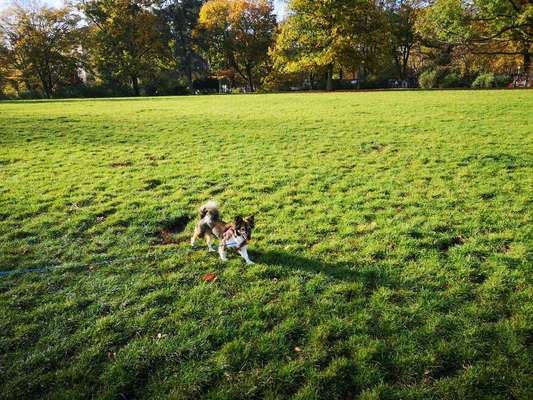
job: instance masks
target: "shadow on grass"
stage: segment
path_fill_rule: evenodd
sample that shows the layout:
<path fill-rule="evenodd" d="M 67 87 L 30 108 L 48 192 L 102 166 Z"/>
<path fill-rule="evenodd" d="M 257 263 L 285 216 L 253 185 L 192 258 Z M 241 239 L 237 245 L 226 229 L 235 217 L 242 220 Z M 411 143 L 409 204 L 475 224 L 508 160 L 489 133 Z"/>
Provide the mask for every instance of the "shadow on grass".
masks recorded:
<path fill-rule="evenodd" d="M 361 265 L 355 262 L 344 261 L 336 262 L 329 262 L 314 258 L 305 257 L 301 255 L 282 251 L 274 250 L 276 251 L 252 251 L 251 256 L 253 260 L 262 264 L 281 267 L 288 270 L 316 274 L 323 274 L 335 280 L 347 282 L 360 282 L 368 289 L 372 290 L 380 286 L 388 286 L 392 282 L 385 266 L 378 263 L 370 265 Z"/>

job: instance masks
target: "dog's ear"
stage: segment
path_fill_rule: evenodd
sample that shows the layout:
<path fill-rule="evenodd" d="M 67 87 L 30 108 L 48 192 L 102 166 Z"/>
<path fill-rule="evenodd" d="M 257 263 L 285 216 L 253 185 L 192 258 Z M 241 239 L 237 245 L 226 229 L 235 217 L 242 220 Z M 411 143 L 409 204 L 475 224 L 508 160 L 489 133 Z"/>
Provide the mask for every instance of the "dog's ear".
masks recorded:
<path fill-rule="evenodd" d="M 247 217 L 245 221 L 246 221 L 248 225 L 252 228 L 254 228 L 255 224 L 255 219 L 253 215 L 248 217 Z"/>
<path fill-rule="evenodd" d="M 237 226 L 241 225 L 244 221 L 242 217 L 240 216 L 236 216 L 234 221 L 235 225 L 236 226 Z"/>

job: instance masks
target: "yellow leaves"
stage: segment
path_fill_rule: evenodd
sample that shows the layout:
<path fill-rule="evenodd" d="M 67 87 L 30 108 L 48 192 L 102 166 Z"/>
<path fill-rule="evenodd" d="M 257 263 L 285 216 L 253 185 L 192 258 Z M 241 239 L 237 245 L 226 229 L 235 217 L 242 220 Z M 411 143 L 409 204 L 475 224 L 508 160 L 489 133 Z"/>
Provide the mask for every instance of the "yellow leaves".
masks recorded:
<path fill-rule="evenodd" d="M 250 79 L 252 69 L 264 62 L 268 55 L 268 50 L 273 41 L 273 36 L 276 29 L 276 24 L 271 2 L 265 0 L 209 0 L 202 6 L 199 16 L 199 25 L 195 37 L 204 37 L 209 58 L 217 64 L 218 69 L 232 69 L 243 78 L 245 71 Z"/>
<path fill-rule="evenodd" d="M 527 24 L 528 22 L 533 20 L 533 3 L 532 3 L 525 5 L 525 6 L 523 10 L 517 17 L 517 22 L 521 24 Z"/>
<path fill-rule="evenodd" d="M 205 3 L 201 8 L 198 21 L 200 26 L 208 30 L 211 30 L 223 27 L 228 19 L 230 11 L 230 6 L 231 0 L 212 0 Z"/>
<path fill-rule="evenodd" d="M 210 0 L 203 5 L 199 15 L 199 24 L 204 28 L 209 30 L 222 28 L 229 25 L 241 23 L 245 19 L 249 18 L 256 22 L 272 13 L 272 6 L 270 2 L 266 0 Z"/>

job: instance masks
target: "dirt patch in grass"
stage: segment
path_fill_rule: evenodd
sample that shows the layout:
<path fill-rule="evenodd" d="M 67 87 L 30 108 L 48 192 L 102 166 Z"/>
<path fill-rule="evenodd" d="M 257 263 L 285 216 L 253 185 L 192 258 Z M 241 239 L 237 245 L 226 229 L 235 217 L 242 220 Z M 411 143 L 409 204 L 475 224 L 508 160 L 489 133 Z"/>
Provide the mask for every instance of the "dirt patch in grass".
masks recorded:
<path fill-rule="evenodd" d="M 174 218 L 164 223 L 163 228 L 159 231 L 158 235 L 162 244 L 166 245 L 178 243 L 183 240 L 176 236 L 183 232 L 186 228 L 191 219 L 189 216 L 179 216 L 181 217 Z"/>
<path fill-rule="evenodd" d="M 162 181 L 157 179 L 150 179 L 145 182 L 146 184 L 145 190 L 150 190 L 154 189 L 162 184 Z"/>
<path fill-rule="evenodd" d="M 481 199 L 486 201 L 491 200 L 496 196 L 496 194 L 492 192 L 485 192 L 487 193 L 482 193 L 480 196 Z"/>
<path fill-rule="evenodd" d="M 439 250 L 443 252 L 447 252 L 450 248 L 457 246 L 461 246 L 464 242 L 463 238 L 459 236 L 455 236 L 455 237 L 441 239 L 436 242 L 436 246 Z"/>
<path fill-rule="evenodd" d="M 116 162 L 111 164 L 110 166 L 113 168 L 127 168 L 133 166 L 133 163 L 129 161 L 125 162 Z"/>
<path fill-rule="evenodd" d="M 166 245 L 168 245 L 177 243 L 176 239 L 174 237 L 173 233 L 166 229 L 164 229 L 159 232 L 159 236 L 161 240 L 161 244 Z"/>
<path fill-rule="evenodd" d="M 374 142 L 372 141 L 370 142 L 365 142 L 360 145 L 361 150 L 366 153 L 376 152 L 378 153 L 382 153 L 388 145 L 381 143 Z"/>

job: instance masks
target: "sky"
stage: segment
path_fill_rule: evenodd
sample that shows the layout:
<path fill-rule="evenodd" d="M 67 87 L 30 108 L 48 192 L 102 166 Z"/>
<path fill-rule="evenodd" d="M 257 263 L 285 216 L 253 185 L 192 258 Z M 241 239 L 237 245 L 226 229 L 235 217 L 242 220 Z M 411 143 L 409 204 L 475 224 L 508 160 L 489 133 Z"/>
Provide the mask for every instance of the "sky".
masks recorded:
<path fill-rule="evenodd" d="M 46 4 L 48 4 L 52 6 L 58 6 L 63 4 L 63 0 L 43 0 L 42 2 Z M 13 3 L 13 1 L 11 0 L 0 0 L 0 9 L 3 9 Z"/>
<path fill-rule="evenodd" d="M 284 5 L 285 1 L 283 0 L 274 0 L 275 9 L 279 19 L 283 16 L 284 12 Z M 63 0 L 42 0 L 43 3 L 48 4 L 52 6 L 58 6 L 63 4 Z M 0 0 L 0 10 L 5 8 L 10 4 L 12 3 L 12 0 Z"/>

